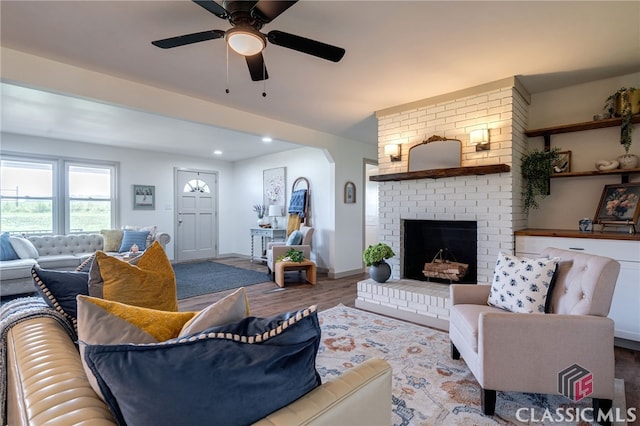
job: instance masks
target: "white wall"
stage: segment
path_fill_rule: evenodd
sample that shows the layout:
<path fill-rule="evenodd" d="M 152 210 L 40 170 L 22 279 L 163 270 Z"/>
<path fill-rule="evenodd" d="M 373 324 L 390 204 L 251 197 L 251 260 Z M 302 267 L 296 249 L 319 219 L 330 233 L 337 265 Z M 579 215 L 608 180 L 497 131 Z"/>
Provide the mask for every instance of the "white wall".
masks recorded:
<path fill-rule="evenodd" d="M 607 97 L 623 86 L 640 88 L 640 72 L 627 75 L 573 86 L 532 95 L 529 113 L 529 129 L 542 128 L 559 125 L 592 121 L 594 115 L 603 112 L 603 106 Z M 529 227 L 534 228 L 559 229 L 577 229 L 579 218 L 593 218 L 602 193 L 604 185 L 621 183 L 621 176 L 610 176 L 564 178 L 551 180 L 551 194 L 540 202 L 540 209 L 532 210 L 529 215 Z M 595 170 L 595 163 L 599 160 L 612 160 L 625 153 L 620 141 L 620 127 L 602 129 L 555 135 L 551 136 L 551 146 L 571 151 L 571 171 Z M 640 126 L 636 124 L 630 152 L 640 156 Z M 529 138 L 529 147 L 543 148 L 543 137 Z M 640 175 L 632 175 L 630 181 L 640 181 Z"/>
<path fill-rule="evenodd" d="M 98 145 L 2 133 L 2 154 L 15 153 L 34 154 L 77 159 L 116 161 L 120 163 L 118 184 L 119 212 L 120 226 L 128 225 L 135 226 L 157 225 L 159 230 L 170 233 L 172 240 L 167 246 L 167 253 L 170 259 L 174 259 L 175 224 L 174 209 L 174 167 L 182 167 L 217 172 L 219 179 L 220 223 L 229 223 L 235 221 L 235 211 L 230 206 L 233 198 L 232 183 L 233 170 L 231 164 L 226 162 L 206 160 L 195 157 L 178 157 L 174 155 L 131 149 L 124 149 Z M 156 190 L 156 210 L 133 210 L 132 184 L 154 185 Z M 232 251 L 233 226 L 220 226 L 220 252 Z"/>
<path fill-rule="evenodd" d="M 336 194 L 334 182 L 335 167 L 326 151 L 322 149 L 306 147 L 258 158 L 232 163 L 196 157 L 183 156 L 69 141 L 2 133 L 1 154 L 41 155 L 92 160 L 119 161 L 119 226 L 128 225 L 138 226 L 156 224 L 161 230 L 170 234 L 173 240 L 166 248 L 170 259 L 174 259 L 175 225 L 174 196 L 174 169 L 179 168 L 216 172 L 218 176 L 218 252 L 220 256 L 237 254 L 249 256 L 250 252 L 250 228 L 256 226 L 257 217 L 252 209 L 253 205 L 262 203 L 263 170 L 277 167 L 286 167 L 287 206 L 290 198 L 292 185 L 296 177 L 306 177 L 311 183 L 310 223 L 315 229 L 313 240 L 313 258 L 320 268 L 328 271 L 333 277 L 361 271 L 362 217 L 362 168 L 363 156 L 358 149 L 346 148 L 335 149 L 345 170 L 345 178 L 355 182 L 358 188 L 357 204 L 344 205 L 342 189 Z M 156 189 L 156 207 L 155 211 L 133 210 L 131 188 L 133 184 L 155 185 Z M 286 219 L 284 215 L 279 222 L 285 227 Z M 336 266 L 335 259 L 340 260 Z"/>
<path fill-rule="evenodd" d="M 233 185 L 235 213 L 236 217 L 232 253 L 247 255 L 250 253 L 250 244 L 249 229 L 257 225 L 257 217 L 251 207 L 256 204 L 262 204 L 263 170 L 279 167 L 286 167 L 286 206 L 288 206 L 291 195 L 293 182 L 299 177 L 306 177 L 310 183 L 310 203 L 309 224 L 315 228 L 312 244 L 312 259 L 317 262 L 318 267 L 324 269 L 330 269 L 329 256 L 331 250 L 330 241 L 327 237 L 332 231 L 334 225 L 331 220 L 332 198 L 330 187 L 326 184 L 330 179 L 331 167 L 322 150 L 306 147 L 285 152 L 234 163 L 234 174 Z M 279 227 L 286 228 L 287 219 L 286 214 L 278 219 Z M 254 244 L 260 244 L 257 237 Z"/>

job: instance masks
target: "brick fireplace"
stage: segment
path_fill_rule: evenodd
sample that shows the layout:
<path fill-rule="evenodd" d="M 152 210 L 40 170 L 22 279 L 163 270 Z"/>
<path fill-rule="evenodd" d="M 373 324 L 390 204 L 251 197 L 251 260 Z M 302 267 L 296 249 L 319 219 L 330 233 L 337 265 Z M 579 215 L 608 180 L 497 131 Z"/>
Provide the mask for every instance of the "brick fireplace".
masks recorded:
<path fill-rule="evenodd" d="M 379 240 L 388 243 L 397 255 L 388 261 L 392 268 L 391 295 L 396 296 L 394 285 L 401 284 L 404 294 L 411 300 L 421 294 L 427 294 L 429 302 L 433 297 L 424 292 L 424 282 L 405 279 L 404 221 L 470 221 L 476 223 L 476 277 L 478 283 L 490 283 L 498 251 L 514 252 L 514 231 L 526 227 L 526 219 L 521 208 L 519 158 L 526 149 L 524 131 L 527 121 L 528 95 L 514 77 L 442 96 L 378 111 L 378 157 L 380 174 L 404 173 L 408 170 L 408 149 L 433 135 L 461 140 L 462 144 L 462 167 L 501 164 L 511 165 L 511 171 L 493 174 L 443 177 L 436 179 L 410 179 L 379 182 Z M 399 317 L 417 322 L 413 315 L 420 315 L 416 306 L 409 308 L 409 303 L 392 303 L 387 299 L 380 300 L 377 284 L 368 281 L 363 284 L 362 296 L 359 283 L 357 305 L 373 311 L 378 306 L 380 312 L 392 316 L 395 308 Z M 491 149 L 478 152 L 469 143 L 469 132 L 478 128 L 489 128 Z M 394 162 L 384 155 L 384 146 L 391 143 L 401 144 L 402 161 Z M 433 292 L 436 308 L 445 308 L 448 303 L 448 288 L 445 293 L 436 287 Z M 441 328 L 448 322 L 448 308 L 441 312 L 436 309 L 439 313 L 434 324 Z M 365 287 L 373 291 L 365 295 Z M 425 322 L 432 326 L 431 318 Z"/>

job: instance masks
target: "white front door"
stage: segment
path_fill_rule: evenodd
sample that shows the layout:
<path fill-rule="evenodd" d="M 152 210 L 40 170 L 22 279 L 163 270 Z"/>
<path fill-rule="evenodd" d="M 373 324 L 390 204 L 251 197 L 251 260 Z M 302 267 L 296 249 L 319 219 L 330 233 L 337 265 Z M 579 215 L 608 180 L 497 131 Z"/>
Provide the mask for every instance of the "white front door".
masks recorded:
<path fill-rule="evenodd" d="M 217 230 L 216 226 L 217 208 L 217 174 L 212 172 L 205 172 L 182 170 L 176 170 L 177 218 L 176 258 L 177 262 L 213 258 L 217 256 Z"/>

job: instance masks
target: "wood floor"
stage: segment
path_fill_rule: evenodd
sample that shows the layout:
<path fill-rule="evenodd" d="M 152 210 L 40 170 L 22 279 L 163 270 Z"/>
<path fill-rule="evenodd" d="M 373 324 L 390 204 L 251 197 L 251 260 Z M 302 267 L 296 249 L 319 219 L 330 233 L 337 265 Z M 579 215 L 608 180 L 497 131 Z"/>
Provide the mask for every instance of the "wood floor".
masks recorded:
<path fill-rule="evenodd" d="M 302 283 L 304 276 L 295 271 L 285 275 L 285 288 L 280 288 L 273 282 L 267 282 L 246 287 L 252 315 L 259 316 L 269 316 L 287 311 L 291 311 L 317 304 L 319 312 L 339 304 L 353 307 L 355 302 L 358 281 L 368 278 L 367 273 L 334 280 L 328 279 L 326 275 L 318 274 L 316 286 Z M 627 408 L 635 407 L 638 420 L 632 424 L 640 425 L 640 352 L 625 348 L 615 347 L 616 367 L 616 378 L 624 378 Z M 229 290 L 222 292 L 199 296 L 179 301 L 180 310 L 199 310 L 227 295 L 235 290 Z M 239 258 L 215 259 L 218 262 L 247 269 L 265 272 L 266 279 L 270 279 L 266 272 L 266 266 L 261 263 L 250 263 L 249 259 Z"/>

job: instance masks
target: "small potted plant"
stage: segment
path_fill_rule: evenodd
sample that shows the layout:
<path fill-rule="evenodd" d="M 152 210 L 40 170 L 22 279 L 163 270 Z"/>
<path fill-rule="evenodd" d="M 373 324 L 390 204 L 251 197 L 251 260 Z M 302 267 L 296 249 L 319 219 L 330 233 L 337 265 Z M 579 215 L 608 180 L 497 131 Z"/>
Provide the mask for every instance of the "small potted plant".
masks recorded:
<path fill-rule="evenodd" d="M 371 278 L 378 282 L 382 283 L 387 281 L 391 275 L 391 267 L 385 260 L 395 256 L 395 254 L 391 248 L 391 247 L 384 243 L 376 243 L 378 244 L 368 246 L 363 253 L 363 258 L 365 265 L 369 267 L 369 271 Z"/>
<path fill-rule="evenodd" d="M 258 217 L 258 221 L 257 222 L 259 226 L 262 226 L 269 222 L 263 218 L 266 212 L 266 207 L 267 206 L 258 204 L 253 206 L 253 211 L 256 212 L 256 213 Z"/>
<path fill-rule="evenodd" d="M 637 155 L 628 153 L 632 143 L 633 122 L 631 122 L 633 115 L 640 112 L 640 90 L 633 87 L 623 87 L 607 98 L 604 108 L 612 117 L 622 117 L 621 128 L 621 137 L 620 141 L 625 150 L 625 154 L 619 157 L 618 160 L 622 169 L 637 168 L 639 160 Z"/>
<path fill-rule="evenodd" d="M 549 193 L 549 180 L 553 172 L 553 165 L 558 161 L 560 148 L 557 147 L 547 151 L 542 151 L 534 150 L 523 156 L 521 160 L 521 172 L 524 179 L 524 185 L 522 194 L 523 198 L 523 208 L 526 214 L 532 208 L 539 208 L 536 197 L 546 197 Z"/>

